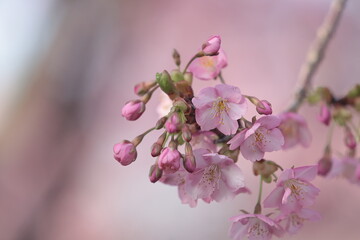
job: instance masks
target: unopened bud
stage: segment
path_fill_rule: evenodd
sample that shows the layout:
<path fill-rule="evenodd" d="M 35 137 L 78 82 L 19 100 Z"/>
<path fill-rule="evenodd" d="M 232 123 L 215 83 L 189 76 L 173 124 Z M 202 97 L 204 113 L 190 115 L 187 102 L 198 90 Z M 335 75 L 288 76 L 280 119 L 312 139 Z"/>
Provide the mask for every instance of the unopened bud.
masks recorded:
<path fill-rule="evenodd" d="M 142 141 L 145 135 L 146 134 L 142 134 L 134 138 L 131 142 L 136 146 L 138 146 Z"/>
<path fill-rule="evenodd" d="M 183 81 L 184 79 L 184 75 L 177 69 L 173 70 L 171 72 L 171 79 L 175 82 Z"/>
<path fill-rule="evenodd" d="M 344 142 L 345 140 L 345 145 L 350 149 L 355 149 L 357 145 L 355 137 L 351 130 L 347 125 L 345 128 L 345 137 Z"/>
<path fill-rule="evenodd" d="M 180 55 L 176 49 L 174 49 L 173 54 L 172 56 L 175 62 L 176 66 L 177 66 L 179 67 L 181 63 L 181 60 Z"/>
<path fill-rule="evenodd" d="M 193 76 L 192 72 L 186 72 L 184 75 L 184 80 L 190 84 L 191 85 L 192 85 L 193 77 Z"/>
<path fill-rule="evenodd" d="M 267 115 L 271 115 L 272 113 L 272 108 L 271 103 L 270 103 L 266 100 L 262 100 L 258 102 L 256 106 L 256 111 L 260 114 Z"/>
<path fill-rule="evenodd" d="M 162 145 L 156 142 L 152 145 L 151 149 L 151 153 L 152 157 L 156 157 L 160 155 L 162 149 Z"/>
<path fill-rule="evenodd" d="M 318 165 L 318 175 L 324 176 L 328 176 L 327 175 L 330 171 L 332 167 L 332 163 L 331 159 L 327 156 L 325 156 L 319 160 Z"/>
<path fill-rule="evenodd" d="M 335 108 L 333 115 L 333 120 L 341 126 L 345 126 L 348 121 L 352 118 L 352 115 L 350 111 L 345 108 L 341 107 L 337 107 L 339 108 Z"/>
<path fill-rule="evenodd" d="M 158 164 L 155 164 L 151 166 L 149 173 L 149 178 L 152 183 L 154 183 L 158 181 L 162 176 L 163 171 L 159 168 Z"/>
<path fill-rule="evenodd" d="M 122 116 L 126 118 L 127 120 L 132 121 L 136 120 L 142 115 L 146 108 L 144 102 L 140 100 L 133 100 L 127 102 L 122 109 Z"/>
<path fill-rule="evenodd" d="M 134 86 L 134 90 L 135 94 L 139 95 L 137 96 L 142 96 L 146 94 L 150 89 L 156 85 L 156 82 L 155 81 L 152 81 L 148 82 L 143 82 L 139 83 Z"/>
<path fill-rule="evenodd" d="M 174 108 L 179 110 L 185 113 L 189 112 L 191 108 L 187 102 L 182 98 L 180 97 L 176 97 L 178 98 L 174 99 L 173 106 Z"/>
<path fill-rule="evenodd" d="M 185 140 L 183 141 L 190 142 L 192 138 L 192 136 L 191 132 L 189 128 L 185 123 L 182 128 L 182 138 Z"/>
<path fill-rule="evenodd" d="M 171 114 L 171 115 L 167 120 L 165 124 L 165 129 L 170 133 L 174 133 L 178 132 L 181 128 L 182 123 L 181 119 L 179 115 L 179 113 L 175 112 Z"/>
<path fill-rule="evenodd" d="M 193 90 L 190 83 L 184 80 L 182 81 L 176 82 L 175 87 L 176 85 L 176 89 L 177 89 L 180 96 L 180 97 L 184 98 L 189 99 L 193 98 L 194 96 Z"/>
<path fill-rule="evenodd" d="M 176 89 L 174 84 L 171 78 L 169 73 L 165 70 L 160 74 L 157 74 L 156 79 L 162 91 L 168 95 L 172 99 L 175 97 L 176 93 Z"/>
<path fill-rule="evenodd" d="M 207 42 L 202 45 L 202 51 L 207 55 L 214 55 L 218 53 L 221 45 L 221 40 L 220 36 L 216 35 L 211 37 L 207 40 Z"/>
<path fill-rule="evenodd" d="M 360 85 L 358 84 L 356 85 L 348 92 L 347 97 L 351 98 L 355 98 L 360 96 Z"/>
<path fill-rule="evenodd" d="M 134 161 L 135 161 L 137 157 L 137 153 L 136 148 L 132 142 L 125 140 L 122 142 L 114 145 L 113 150 L 115 160 L 116 160 L 121 164 L 124 166 L 126 166 L 130 164 Z"/>
<path fill-rule="evenodd" d="M 160 135 L 156 142 L 161 145 L 163 145 L 166 139 L 167 133 L 168 132 L 164 131 L 163 134 Z"/>
<path fill-rule="evenodd" d="M 322 104 L 321 109 L 320 107 L 319 121 L 328 126 L 330 124 L 331 118 L 331 113 L 329 108 L 326 104 Z"/>
<path fill-rule="evenodd" d="M 157 122 L 155 126 L 156 131 L 157 130 L 163 128 L 164 125 L 167 120 L 167 119 L 166 115 L 165 117 L 160 118 Z"/>
<path fill-rule="evenodd" d="M 194 172 L 196 168 L 196 161 L 194 155 L 185 155 L 185 158 L 183 160 L 183 165 L 186 170 L 190 173 Z"/>

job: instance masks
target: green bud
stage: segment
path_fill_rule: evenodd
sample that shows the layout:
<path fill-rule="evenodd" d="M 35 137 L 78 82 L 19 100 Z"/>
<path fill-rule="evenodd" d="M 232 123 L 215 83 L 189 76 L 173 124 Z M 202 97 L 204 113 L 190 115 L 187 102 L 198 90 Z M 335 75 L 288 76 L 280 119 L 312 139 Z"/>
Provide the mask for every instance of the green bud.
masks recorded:
<path fill-rule="evenodd" d="M 348 92 L 347 97 L 350 98 L 355 98 L 360 96 L 360 85 L 358 84 L 357 84 Z"/>
<path fill-rule="evenodd" d="M 177 69 L 173 70 L 172 69 L 171 76 L 171 77 L 174 82 L 178 82 L 184 80 L 184 75 Z"/>
<path fill-rule="evenodd" d="M 174 60 L 176 65 L 179 67 L 181 63 L 181 60 L 180 55 L 176 49 L 173 50 L 173 54 L 172 56 Z"/>
<path fill-rule="evenodd" d="M 160 74 L 158 72 L 156 75 L 156 80 L 160 87 L 162 91 L 166 93 L 166 94 L 170 96 L 170 95 L 174 95 L 176 93 L 176 89 L 174 84 L 171 78 L 169 73 L 165 70 Z"/>
<path fill-rule="evenodd" d="M 333 118 L 335 122 L 341 126 L 345 126 L 348 121 L 351 120 L 352 116 L 351 112 L 345 108 L 341 107 L 337 107 L 339 108 L 336 108 L 333 114 Z"/>
<path fill-rule="evenodd" d="M 192 84 L 193 78 L 193 74 L 190 72 L 186 72 L 184 75 L 184 80 L 187 81 L 191 86 Z"/>

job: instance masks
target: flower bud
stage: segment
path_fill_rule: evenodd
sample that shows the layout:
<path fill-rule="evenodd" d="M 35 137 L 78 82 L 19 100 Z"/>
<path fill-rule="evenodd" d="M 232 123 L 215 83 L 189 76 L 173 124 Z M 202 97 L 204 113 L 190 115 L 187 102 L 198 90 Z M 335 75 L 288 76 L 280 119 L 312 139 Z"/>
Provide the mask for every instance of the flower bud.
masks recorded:
<path fill-rule="evenodd" d="M 152 157 L 156 157 L 160 155 L 162 149 L 162 145 L 156 142 L 152 145 L 151 149 L 151 153 Z"/>
<path fill-rule="evenodd" d="M 179 97 L 178 96 L 175 100 L 174 98 L 173 107 L 176 109 L 181 111 L 185 113 L 187 113 L 191 110 L 191 106 L 189 106 L 189 105 L 183 98 Z"/>
<path fill-rule="evenodd" d="M 179 151 L 170 147 L 167 147 L 163 149 L 159 157 L 158 161 L 158 165 L 160 169 L 161 169 L 167 173 L 173 173 L 177 171 L 180 167 L 180 163 L 181 155 Z"/>
<path fill-rule="evenodd" d="M 341 126 L 345 126 L 348 121 L 352 118 L 352 116 L 351 112 L 347 109 L 343 107 L 339 107 L 334 109 L 333 118 L 333 119 L 337 124 Z"/>
<path fill-rule="evenodd" d="M 163 127 L 166 122 L 168 118 L 166 116 L 161 118 L 157 121 L 157 122 L 155 126 L 155 129 L 159 130 L 160 129 Z"/>
<path fill-rule="evenodd" d="M 173 70 L 171 72 L 171 78 L 174 82 L 178 82 L 184 80 L 184 75 L 177 69 Z"/>
<path fill-rule="evenodd" d="M 156 79 L 162 91 L 168 95 L 169 95 L 169 97 L 173 99 L 175 95 L 176 91 L 175 85 L 174 84 L 171 78 L 169 73 L 165 70 L 160 74 L 157 74 Z"/>
<path fill-rule="evenodd" d="M 332 167 L 332 162 L 329 156 L 325 156 L 319 160 L 318 165 L 318 175 L 324 176 L 328 176 L 327 175 L 330 171 Z"/>
<path fill-rule="evenodd" d="M 319 120 L 319 121 L 328 126 L 331 120 L 331 113 L 329 108 L 326 104 L 322 104 L 320 111 Z"/>
<path fill-rule="evenodd" d="M 152 183 L 154 183 L 158 181 L 162 176 L 162 170 L 157 166 L 159 165 L 155 164 L 151 166 L 149 173 L 149 178 Z"/>
<path fill-rule="evenodd" d="M 351 98 L 355 98 L 360 96 L 360 84 L 357 84 L 348 92 L 347 97 Z"/>
<path fill-rule="evenodd" d="M 185 140 L 183 141 L 190 142 L 192 138 L 192 136 L 191 132 L 189 128 L 185 123 L 182 128 L 182 138 Z"/>
<path fill-rule="evenodd" d="M 181 60 L 180 55 L 176 49 L 173 50 L 173 54 L 172 56 L 175 62 L 176 66 L 177 66 L 179 67 L 181 63 Z"/>
<path fill-rule="evenodd" d="M 350 128 L 346 126 L 345 129 L 345 145 L 350 149 L 355 149 L 357 145 L 356 140 L 354 135 L 350 129 Z"/>
<path fill-rule="evenodd" d="M 178 113 L 176 112 L 174 112 L 167 120 L 165 124 L 165 129 L 170 133 L 174 133 L 179 131 L 182 124 L 182 122 Z"/>
<path fill-rule="evenodd" d="M 150 81 L 152 82 L 143 82 L 139 83 L 134 86 L 134 91 L 136 95 L 141 96 L 145 95 L 150 89 L 156 85 L 156 82 L 154 81 Z"/>
<path fill-rule="evenodd" d="M 186 170 L 190 173 L 194 172 L 196 168 L 196 161 L 194 155 L 185 155 L 185 157 L 183 161 L 183 165 Z"/>
<path fill-rule="evenodd" d="M 207 42 L 202 45 L 202 51 L 207 55 L 213 55 L 217 54 L 220 48 L 221 44 L 221 40 L 220 36 L 216 35 L 211 37 L 207 40 Z"/>
<path fill-rule="evenodd" d="M 184 75 L 184 80 L 190 84 L 188 85 L 192 85 L 193 77 L 193 73 L 191 72 L 186 72 Z"/>
<path fill-rule="evenodd" d="M 142 115 L 145 110 L 145 103 L 140 100 L 133 100 L 127 102 L 122 109 L 122 116 L 126 118 L 127 120 L 132 121 L 136 120 Z"/>
<path fill-rule="evenodd" d="M 121 143 L 119 143 L 115 144 L 113 148 L 114 156 L 115 160 L 116 160 L 121 164 L 125 166 L 130 164 L 134 161 L 136 160 L 137 154 L 136 148 L 133 143 L 130 142 L 126 140 Z"/>
<path fill-rule="evenodd" d="M 266 100 L 263 100 L 259 101 L 256 105 L 256 111 L 260 114 L 267 115 L 271 115 L 272 113 L 272 108 L 270 103 Z"/>

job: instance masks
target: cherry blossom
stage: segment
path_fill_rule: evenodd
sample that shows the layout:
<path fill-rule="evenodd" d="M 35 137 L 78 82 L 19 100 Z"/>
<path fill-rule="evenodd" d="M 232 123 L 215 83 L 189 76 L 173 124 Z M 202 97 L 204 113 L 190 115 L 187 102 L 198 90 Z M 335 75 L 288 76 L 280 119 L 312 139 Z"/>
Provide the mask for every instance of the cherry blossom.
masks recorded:
<path fill-rule="evenodd" d="M 283 235 L 284 231 L 281 226 L 272 219 L 264 215 L 260 214 L 243 214 L 238 216 L 231 218 L 232 224 L 229 231 L 229 236 L 234 240 L 241 240 L 247 238 L 250 240 L 267 240 L 271 239 L 273 234 L 279 237 Z"/>
<path fill-rule="evenodd" d="M 145 104 L 143 101 L 139 100 L 135 100 L 131 101 L 128 101 L 124 106 L 122 109 L 122 116 L 126 118 L 127 120 L 132 121 L 136 120 L 142 115 L 145 110 Z"/>
<path fill-rule="evenodd" d="M 264 207 L 281 207 L 285 211 L 292 211 L 303 207 L 307 207 L 313 205 L 315 198 L 318 194 L 320 190 L 314 186 L 310 182 L 316 177 L 318 170 L 317 164 L 313 166 L 306 166 L 295 168 L 288 169 L 283 172 L 278 179 L 276 188 L 274 189 L 264 201 Z"/>
<path fill-rule="evenodd" d="M 124 166 L 126 166 L 130 164 L 134 161 L 136 160 L 137 154 L 136 148 L 132 142 L 126 140 L 121 143 L 119 143 L 115 144 L 113 148 L 114 156 L 115 160 L 116 160 L 121 164 Z"/>
<path fill-rule="evenodd" d="M 236 133 L 239 126 L 237 120 L 241 118 L 245 114 L 247 110 L 247 104 L 244 97 L 241 94 L 239 88 L 232 86 L 224 84 L 219 84 L 214 87 L 210 87 L 204 88 L 199 92 L 198 96 L 194 97 L 192 101 L 196 109 L 195 112 L 196 121 L 200 126 L 202 131 L 207 131 L 216 128 L 223 133 L 227 135 Z"/>
<path fill-rule="evenodd" d="M 295 145 L 300 144 L 305 147 L 309 146 L 311 142 L 311 135 L 306 122 L 304 118 L 300 115 L 298 113 L 292 112 L 285 112 L 279 115 L 279 116 L 281 120 L 281 123 L 279 127 L 284 137 L 285 143 L 284 141 L 283 149 L 288 149 L 295 146 Z"/>
<path fill-rule="evenodd" d="M 207 42 L 203 44 L 202 49 L 203 52 L 208 55 L 212 55 L 218 53 L 219 50 L 221 45 L 221 40 L 220 36 L 216 35 L 211 37 L 207 40 Z"/>
<path fill-rule="evenodd" d="M 232 198 L 237 194 L 245 191 L 238 191 L 245 187 L 243 173 L 238 166 L 233 161 L 233 160 L 223 155 L 220 155 L 216 153 L 211 153 L 205 149 L 198 149 L 194 151 L 197 167 L 193 173 L 188 175 L 185 182 L 185 191 L 190 195 L 192 199 L 201 199 L 208 203 L 209 203 L 213 200 L 219 202 L 227 198 Z"/>
<path fill-rule="evenodd" d="M 223 50 L 221 48 L 218 55 L 214 56 L 205 56 L 198 58 L 196 58 L 189 66 L 187 71 L 192 72 L 195 77 L 202 80 L 208 80 L 215 79 L 219 74 L 221 70 L 227 66 L 227 59 L 225 54 Z"/>
<path fill-rule="evenodd" d="M 240 146 L 240 151 L 243 156 L 247 159 L 251 161 L 261 160 L 264 156 L 264 152 L 270 152 L 280 150 L 284 142 L 284 138 L 282 135 L 281 131 L 277 128 L 280 123 L 280 119 L 275 116 L 264 116 L 256 121 L 251 127 L 243 130 L 232 138 L 228 143 L 230 146 L 230 150 L 234 150 Z"/>

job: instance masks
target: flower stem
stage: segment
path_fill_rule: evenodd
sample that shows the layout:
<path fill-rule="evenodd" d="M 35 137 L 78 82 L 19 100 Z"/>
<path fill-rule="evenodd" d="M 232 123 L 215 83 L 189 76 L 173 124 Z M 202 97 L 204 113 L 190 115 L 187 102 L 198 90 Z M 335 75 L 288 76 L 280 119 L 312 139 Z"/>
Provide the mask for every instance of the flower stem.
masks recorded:
<path fill-rule="evenodd" d="M 327 15 L 324 20 L 322 26 L 318 29 L 316 38 L 309 50 L 307 56 L 306 60 L 302 66 L 299 73 L 298 78 L 298 82 L 300 82 L 301 86 L 297 92 L 295 99 L 291 106 L 289 107 L 288 111 L 296 112 L 304 101 L 310 89 L 313 78 L 320 64 L 324 57 L 327 46 L 335 31 L 338 25 L 341 16 L 345 6 L 346 0 L 333 0 L 333 1 Z"/>
<path fill-rule="evenodd" d="M 223 77 L 221 71 L 218 76 L 221 82 L 221 83 L 226 84 Z"/>
<path fill-rule="evenodd" d="M 187 64 L 184 70 L 183 69 L 183 74 L 185 74 L 189 66 L 196 58 L 205 56 L 203 52 L 198 52 L 197 54 L 193 56 Z"/>
<path fill-rule="evenodd" d="M 261 214 L 261 201 L 262 195 L 263 181 L 262 176 L 260 176 L 260 181 L 259 188 L 258 199 L 256 205 L 255 204 L 254 214 Z"/>

